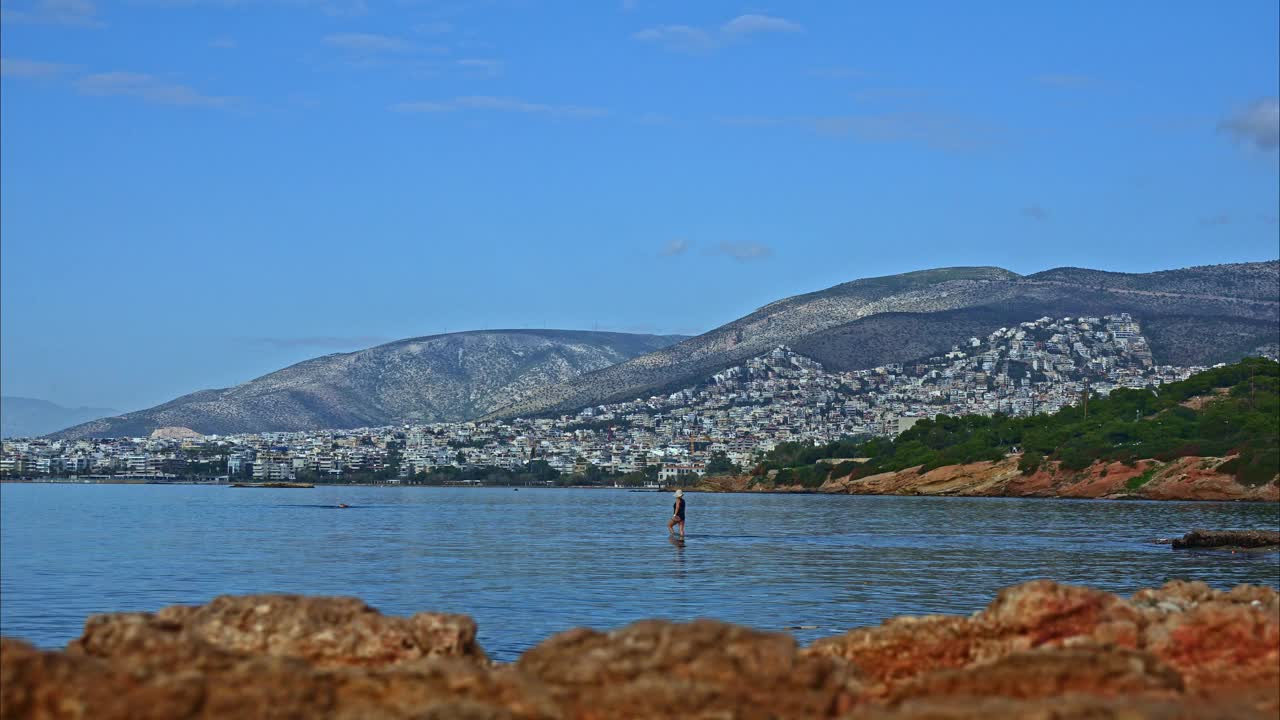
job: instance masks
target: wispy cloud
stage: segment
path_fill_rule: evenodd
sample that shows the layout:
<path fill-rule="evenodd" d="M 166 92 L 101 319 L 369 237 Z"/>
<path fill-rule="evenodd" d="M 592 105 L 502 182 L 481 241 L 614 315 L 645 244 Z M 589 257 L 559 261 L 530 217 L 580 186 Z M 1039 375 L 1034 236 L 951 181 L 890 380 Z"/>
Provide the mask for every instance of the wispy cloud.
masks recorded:
<path fill-rule="evenodd" d="M 1231 224 L 1232 220 L 1231 216 L 1226 213 L 1219 213 L 1202 218 L 1198 221 L 1200 225 L 1208 227 L 1222 226 Z"/>
<path fill-rule="evenodd" d="M 392 36 L 370 33 L 354 33 L 337 33 L 328 35 L 323 38 L 324 43 L 344 50 L 371 53 L 401 53 L 413 51 L 413 45 L 403 39 Z"/>
<path fill-rule="evenodd" d="M 683 24 L 668 24 L 645 29 L 632 34 L 634 39 L 660 45 L 669 50 L 684 52 L 701 52 L 715 49 L 731 41 L 744 39 L 752 35 L 767 33 L 795 33 L 804 30 L 800 24 L 782 18 L 758 14 L 747 14 L 734 17 L 713 31 Z"/>
<path fill-rule="evenodd" d="M 724 24 L 721 28 L 722 34 L 729 36 L 742 36 L 755 33 L 779 32 L 784 33 L 800 32 L 803 28 L 799 24 L 782 18 L 758 14 L 745 14 L 734 18 Z"/>
<path fill-rule="evenodd" d="M 951 151 L 969 151 L 991 146 L 1000 139 L 1001 132 L 995 128 L 962 118 L 940 114 L 904 112 L 894 113 L 808 118 L 806 122 L 819 132 L 834 135 L 849 135 L 866 142 L 915 142 L 939 149 Z"/>
<path fill-rule="evenodd" d="M 441 35 L 449 33 L 453 31 L 454 27 L 451 23 L 442 21 L 436 21 L 432 22 L 420 23 L 412 26 L 412 30 L 420 35 L 433 36 Z"/>
<path fill-rule="evenodd" d="M 684 254 L 691 248 L 691 243 L 685 239 L 674 239 L 667 242 L 663 247 L 660 254 L 664 257 L 671 257 Z"/>
<path fill-rule="evenodd" d="M 852 96 L 855 101 L 862 103 L 869 103 L 887 101 L 898 101 L 922 99 L 936 92 L 924 88 L 904 87 L 881 87 L 879 88 L 867 88 L 853 92 Z"/>
<path fill-rule="evenodd" d="M 755 242 L 736 242 L 722 241 L 713 253 L 728 256 L 741 262 L 764 259 L 773 255 L 773 249 L 766 245 Z"/>
<path fill-rule="evenodd" d="M 671 124 L 673 120 L 671 116 L 661 113 L 649 111 L 641 114 L 635 118 L 635 122 L 646 125 L 667 125 Z"/>
<path fill-rule="evenodd" d="M 501 74 L 504 68 L 504 61 L 496 59 L 466 58 L 456 60 L 456 65 L 462 69 L 490 77 L 495 77 Z"/>
<path fill-rule="evenodd" d="M 204 95 L 188 86 L 174 83 L 147 74 L 127 72 L 110 72 L 86 75 L 77 81 L 77 88 L 82 94 L 96 96 L 120 96 L 133 97 L 150 103 L 180 106 L 203 107 L 225 107 L 235 102 L 236 98 Z"/>
<path fill-rule="evenodd" d="M 1259 150 L 1274 150 L 1280 147 L 1280 98 L 1268 97 L 1257 101 L 1220 122 L 1218 126 L 1219 132 L 1228 133 L 1240 141 L 1254 144 Z"/>
<path fill-rule="evenodd" d="M 1045 222 L 1049 220 L 1050 216 L 1049 212 L 1041 206 L 1037 205 L 1032 205 L 1022 208 L 1021 212 L 1024 216 L 1040 222 Z"/>
<path fill-rule="evenodd" d="M 71 70 L 73 66 L 64 64 L 16 58 L 0 58 L 0 76 L 7 77 L 32 78 L 46 78 L 55 77 Z"/>
<path fill-rule="evenodd" d="M 391 342 L 394 338 L 379 336 L 307 336 L 305 337 L 257 337 L 244 339 L 249 343 L 283 349 L 302 348 L 328 349 L 332 350 L 341 349 L 361 349 Z"/>
<path fill-rule="evenodd" d="M 642 30 L 633 34 L 633 38 L 637 40 L 659 44 L 670 50 L 686 52 L 694 52 L 710 50 L 716 46 L 716 41 L 710 34 L 698 28 L 686 25 L 664 25 Z"/>
<path fill-rule="evenodd" d="M 99 27 L 103 23 L 98 19 L 96 4 L 91 0 L 35 0 L 28 2 L 5 2 L 0 12 L 0 20 L 6 23 L 51 24 L 90 27 Z"/>
<path fill-rule="evenodd" d="M 602 108 L 571 105 L 557 105 L 529 102 L 515 98 L 487 96 L 465 96 L 442 101 L 428 101 L 406 102 L 394 104 L 389 109 L 396 112 L 411 113 L 440 113 L 467 110 L 475 110 L 529 114 L 560 118 L 589 118 L 600 117 L 608 114 L 608 110 Z"/>
<path fill-rule="evenodd" d="M 208 43 L 209 47 L 216 49 L 235 49 L 237 46 L 237 42 L 234 38 L 223 36 L 221 37 L 215 38 Z"/>
<path fill-rule="evenodd" d="M 1096 85 L 1099 82 L 1094 78 L 1086 75 L 1076 74 L 1043 74 L 1035 78 L 1036 82 L 1043 86 L 1064 89 L 1079 89 Z"/>

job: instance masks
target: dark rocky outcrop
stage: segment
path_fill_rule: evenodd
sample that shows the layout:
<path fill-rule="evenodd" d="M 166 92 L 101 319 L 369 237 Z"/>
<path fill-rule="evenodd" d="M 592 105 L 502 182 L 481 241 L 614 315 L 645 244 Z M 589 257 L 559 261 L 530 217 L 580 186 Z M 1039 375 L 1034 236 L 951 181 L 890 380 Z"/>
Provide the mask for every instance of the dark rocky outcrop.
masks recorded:
<path fill-rule="evenodd" d="M 1172 539 L 1172 545 L 1174 549 L 1195 548 L 1240 548 L 1249 549 L 1268 548 L 1280 550 L 1280 531 L 1258 530 L 1235 530 L 1221 531 L 1193 530 L 1182 537 Z"/>
<path fill-rule="evenodd" d="M 0 640 L 0 718 L 367 718 L 371 719 L 470 718 L 624 719 L 665 717 L 738 718 L 1274 718 L 1280 709 L 1280 595 L 1270 588 L 1243 585 L 1224 593 L 1201 583 L 1176 581 L 1125 599 L 1094 589 L 1037 581 L 1005 589 L 987 609 L 970 617 L 905 617 L 798 648 L 792 637 L 714 622 L 642 621 L 609 633 L 580 629 L 553 636 L 511 665 L 492 665 L 474 641 L 474 624 L 464 617 L 423 613 L 407 618 L 384 617 L 355 599 L 263 595 L 219 598 L 204 607 L 169 607 L 157 613 L 121 613 L 94 617 L 66 651 L 42 651 L 14 638 Z"/>

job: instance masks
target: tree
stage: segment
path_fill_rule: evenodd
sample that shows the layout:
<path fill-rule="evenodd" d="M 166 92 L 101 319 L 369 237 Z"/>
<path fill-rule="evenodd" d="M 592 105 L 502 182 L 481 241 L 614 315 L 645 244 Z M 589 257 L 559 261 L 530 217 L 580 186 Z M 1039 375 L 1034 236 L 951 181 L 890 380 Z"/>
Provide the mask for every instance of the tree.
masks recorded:
<path fill-rule="evenodd" d="M 707 475 L 735 475 L 741 473 L 741 469 L 728 458 L 726 453 L 722 451 L 713 452 L 706 465 L 705 470 Z"/>

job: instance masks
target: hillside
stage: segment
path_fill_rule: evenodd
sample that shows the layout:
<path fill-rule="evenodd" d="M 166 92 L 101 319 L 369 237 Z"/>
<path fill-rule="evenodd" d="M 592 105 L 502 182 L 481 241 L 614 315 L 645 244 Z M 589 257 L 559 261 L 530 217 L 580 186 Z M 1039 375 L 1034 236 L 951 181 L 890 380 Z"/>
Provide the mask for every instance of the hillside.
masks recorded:
<path fill-rule="evenodd" d="M 661 350 L 539 390 L 488 415 L 493 419 L 575 411 L 583 407 L 672 391 L 780 345 L 788 345 L 836 370 L 907 361 L 944 351 L 964 339 L 1030 318 L 1128 312 L 1144 323 L 1158 363 L 1190 365 L 1235 360 L 1258 349 L 1280 347 L 1280 260 L 1135 274 L 1064 268 L 1023 277 L 994 267 L 949 268 L 858 280 L 816 292 L 777 301 L 729 324 Z"/>
<path fill-rule="evenodd" d="M 76 424 L 114 414 L 118 411 L 112 409 L 83 407 L 75 408 L 68 408 L 44 400 L 15 396 L 3 396 L 0 400 L 0 437 L 32 437 L 46 434 Z"/>
<path fill-rule="evenodd" d="M 204 434 L 283 431 L 468 420 L 537 389 L 656 350 L 684 338 L 679 337 L 600 332 L 545 330 L 499 330 L 455 333 L 402 340 L 351 353 L 332 354 L 299 363 L 231 388 L 199 391 L 149 409 L 85 423 L 57 433 L 60 438 L 144 436 L 161 427 L 185 427 Z"/>
<path fill-rule="evenodd" d="M 973 415 L 925 419 L 893 438 L 852 439 L 819 446 L 785 442 L 770 452 L 753 474 L 770 485 L 808 487 L 855 493 L 1065 495 L 1094 497 L 1124 492 L 1157 498 L 1170 480 L 1211 478 L 1219 486 L 1238 486 L 1237 496 L 1274 499 L 1280 471 L 1280 363 L 1254 358 L 1211 370 L 1153 389 L 1118 389 L 1081 406 L 1067 407 L 1052 414 L 1023 417 Z M 1140 490 L 1155 479 L 1162 481 Z"/>

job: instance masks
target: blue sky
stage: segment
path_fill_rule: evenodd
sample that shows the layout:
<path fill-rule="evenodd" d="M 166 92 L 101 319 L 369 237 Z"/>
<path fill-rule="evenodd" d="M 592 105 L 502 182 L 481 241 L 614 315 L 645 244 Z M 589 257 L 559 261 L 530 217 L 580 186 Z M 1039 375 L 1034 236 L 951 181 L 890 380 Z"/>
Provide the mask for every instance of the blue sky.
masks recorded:
<path fill-rule="evenodd" d="M 0 124 L 0 378 L 4 393 L 125 410 L 145 407 L 196 389 L 232 385 L 307 357 L 446 330 L 547 327 L 690 333 L 705 331 L 779 298 L 862 277 L 947 265 L 998 265 L 1023 273 L 1065 265 L 1132 271 L 1276 258 L 1280 251 L 1277 106 L 1280 13 L 1274 0 L 1210 2 L 910 3 L 568 2 L 308 0 L 3 0 Z"/>

